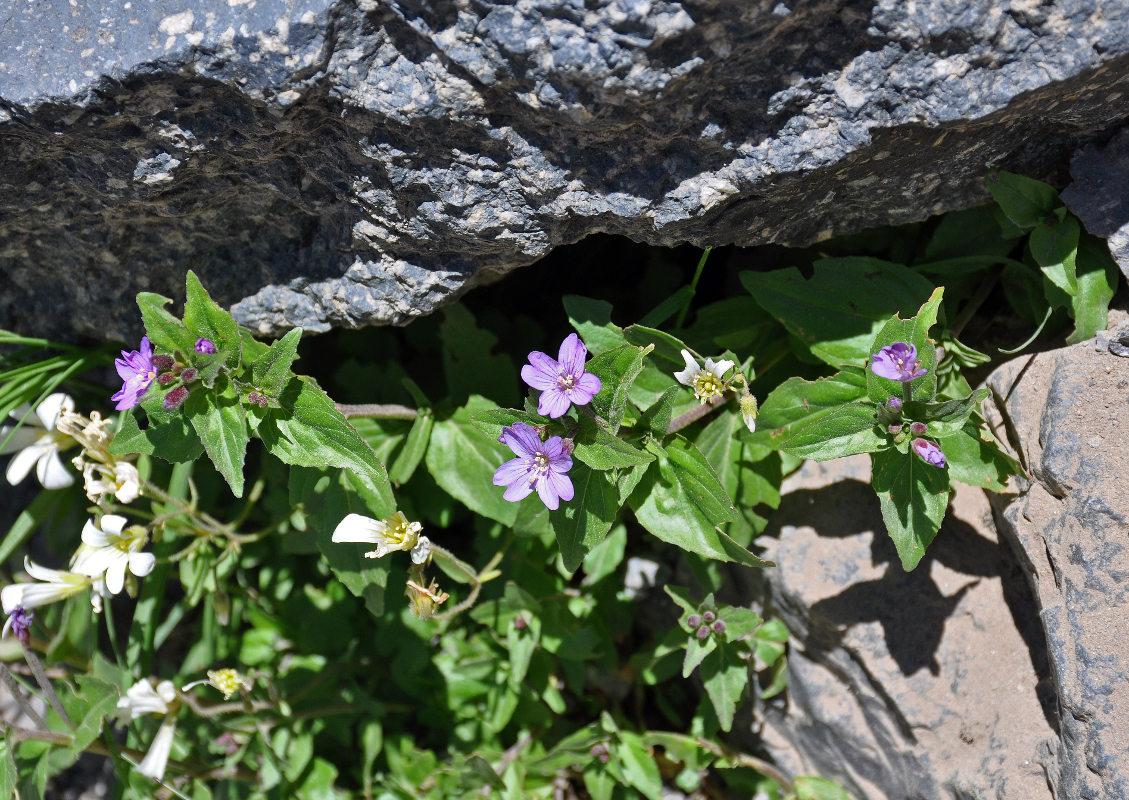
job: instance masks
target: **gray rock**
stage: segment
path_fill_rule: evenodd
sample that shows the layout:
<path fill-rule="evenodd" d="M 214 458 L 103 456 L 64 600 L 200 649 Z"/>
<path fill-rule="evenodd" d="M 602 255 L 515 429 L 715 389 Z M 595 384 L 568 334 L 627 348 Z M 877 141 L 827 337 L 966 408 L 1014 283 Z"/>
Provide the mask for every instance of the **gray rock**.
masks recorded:
<path fill-rule="evenodd" d="M 1029 590 L 1011 549 L 996 540 L 989 503 L 981 490 L 959 486 L 948 518 L 916 571 L 904 573 L 882 522 L 877 500 L 869 484 L 869 458 L 858 456 L 821 464 L 810 462 L 784 483 L 782 503 L 759 542 L 778 568 L 752 572 L 750 591 L 761 598 L 766 613 L 781 617 L 792 631 L 787 700 L 763 708 L 760 738 L 772 758 L 792 775 L 814 774 L 838 780 L 855 798 L 875 800 L 1048 800 L 1074 796 L 1052 792 L 1056 722 L 1043 640 Z"/>
<path fill-rule="evenodd" d="M 989 380 L 1000 411 L 1000 430 L 1009 432 L 1032 478 L 1020 481 L 1020 496 L 995 498 L 1002 531 L 1017 551 L 1037 600 L 1060 707 L 1061 729 L 1056 749 L 1056 796 L 1084 800 L 1124 800 L 1129 797 L 1129 592 L 1129 497 L 1124 480 L 1129 470 L 1129 362 L 1085 344 L 1018 359 L 998 369 Z M 1111 329 L 1124 322 L 1124 314 L 1111 314 Z"/>
<path fill-rule="evenodd" d="M 1043 176 L 1085 142 L 1100 140 L 1129 117 L 1129 6 L 1097 0 L 949 0 L 942 4 L 878 0 L 829 0 L 789 5 L 763 0 L 546 0 L 447 2 L 351 0 L 95 0 L 75 5 L 55 0 L 12 4 L 0 23 L 0 200 L 0 325 L 54 337 L 134 340 L 140 329 L 131 296 L 141 288 L 181 298 L 183 273 L 191 267 L 243 323 L 262 333 L 409 321 L 466 290 L 596 231 L 659 244 L 802 243 L 883 223 L 908 221 L 985 200 L 983 173 L 996 164 Z"/>
<path fill-rule="evenodd" d="M 1071 161 L 1072 183 L 1062 192 L 1062 198 L 1070 210 L 1080 218 L 1089 232 L 1107 239 L 1111 253 L 1125 275 L 1129 278 L 1129 198 L 1124 187 L 1129 184 L 1129 128 L 1117 133 L 1105 146 L 1087 145 Z"/>

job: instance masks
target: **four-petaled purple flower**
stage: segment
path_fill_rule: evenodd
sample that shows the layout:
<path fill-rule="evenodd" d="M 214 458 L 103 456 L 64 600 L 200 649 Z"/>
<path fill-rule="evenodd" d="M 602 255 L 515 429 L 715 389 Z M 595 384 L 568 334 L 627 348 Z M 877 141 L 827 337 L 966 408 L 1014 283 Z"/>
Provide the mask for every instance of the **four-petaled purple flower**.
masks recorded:
<path fill-rule="evenodd" d="M 946 467 L 946 459 L 940 447 L 933 442 L 921 438 L 913 439 L 911 444 L 912 448 L 922 460 L 931 465 L 940 468 Z"/>
<path fill-rule="evenodd" d="M 34 618 L 34 613 L 26 609 L 22 606 L 16 606 L 11 612 L 4 626 L 2 635 L 6 636 L 9 630 L 13 633 L 20 642 L 26 646 L 29 642 L 30 630 L 31 623 Z"/>
<path fill-rule="evenodd" d="M 197 353 L 210 355 L 216 353 L 217 349 L 214 343 L 209 339 L 201 337 L 195 343 L 195 349 Z"/>
<path fill-rule="evenodd" d="M 523 422 L 516 422 L 511 426 L 504 428 L 498 440 L 511 448 L 517 457 L 501 465 L 494 474 L 493 483 L 498 486 L 508 486 L 502 497 L 507 501 L 518 502 L 535 490 L 549 510 L 557 510 L 560 498 L 568 502 L 574 495 L 573 484 L 566 474 L 573 464 L 559 435 L 542 442 L 534 428 Z"/>
<path fill-rule="evenodd" d="M 115 359 L 116 370 L 124 382 L 123 388 L 110 399 L 118 402 L 115 407 L 118 410 L 126 410 L 139 404 L 142 397 L 157 377 L 158 369 L 153 362 L 154 355 L 150 339 L 146 336 L 141 339 L 140 350 L 122 351 L 122 358 Z"/>
<path fill-rule="evenodd" d="M 897 342 L 891 345 L 881 348 L 880 352 L 871 356 L 872 360 L 871 368 L 874 373 L 880 377 L 905 383 L 925 375 L 929 371 L 921 367 L 917 359 L 917 351 L 914 345 L 901 342 Z"/>
<path fill-rule="evenodd" d="M 528 357 L 530 363 L 522 367 L 521 377 L 529 386 L 542 392 L 538 405 L 538 413 L 554 419 L 561 417 L 568 411 L 570 404 L 585 405 L 601 390 L 601 381 L 594 375 L 583 370 L 587 352 L 586 347 L 574 332 L 561 343 L 557 361 L 541 351 L 532 351 Z"/>

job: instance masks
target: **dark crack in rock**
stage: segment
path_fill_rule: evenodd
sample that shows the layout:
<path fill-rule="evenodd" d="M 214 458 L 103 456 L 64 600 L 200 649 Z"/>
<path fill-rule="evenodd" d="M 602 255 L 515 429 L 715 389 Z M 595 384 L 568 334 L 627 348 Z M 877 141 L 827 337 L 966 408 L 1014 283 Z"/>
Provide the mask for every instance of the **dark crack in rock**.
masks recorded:
<path fill-rule="evenodd" d="M 1085 343 L 1055 351 L 1017 359 L 999 368 L 988 380 L 998 404 L 1000 433 L 1009 432 L 1030 473 L 1031 481 L 1021 480 L 1020 496 L 995 498 L 1002 534 L 1013 543 L 1036 597 L 1055 682 L 1061 728 L 1051 764 L 1057 797 L 1084 800 L 1126 800 L 1129 796 L 1129 588 L 1129 494 L 1124 487 L 1129 470 L 1129 362 Z M 1111 329 L 1125 323 L 1125 314 L 1111 312 Z"/>
<path fill-rule="evenodd" d="M 133 0 L 13 3 L 0 18 L 0 263 L 7 284 L 0 302 L 0 325 L 52 337 L 133 340 L 140 330 L 131 298 L 141 288 L 180 298 L 184 270 L 192 267 L 244 324 L 268 336 L 298 324 L 310 330 L 408 321 L 497 276 L 596 231 L 658 244 L 802 243 L 883 223 L 910 221 L 984 200 L 984 172 L 996 164 L 1042 176 L 1061 168 L 1078 146 L 1105 138 L 1129 118 L 1129 6 L 1097 0 L 948 0 L 943 4 L 878 0 L 820 0 L 792 6 L 767 0 L 530 0 L 456 3 L 415 0 Z"/>
<path fill-rule="evenodd" d="M 790 775 L 816 774 L 834 778 L 859 799 L 966 800 L 1048 800 L 1072 796 L 1051 792 L 1046 764 L 1048 751 L 1058 737 L 1045 648 L 1031 594 L 1014 553 L 997 539 L 987 498 L 981 490 L 959 485 L 948 517 L 920 565 L 911 573 L 904 572 L 882 522 L 866 456 L 857 456 L 821 464 L 809 461 L 782 486 L 782 502 L 759 541 L 777 568 L 743 572 L 764 613 L 780 617 L 792 630 L 787 700 L 770 702 L 760 715 L 763 725 L 747 746 L 762 746 Z"/>
<path fill-rule="evenodd" d="M 1105 146 L 1089 145 L 1082 149 L 1071 163 L 1072 182 L 1062 194 L 1063 201 L 1081 220 L 1090 233 L 1107 239 L 1110 251 L 1123 273 L 1129 278 L 1129 195 L 1124 188 L 1129 185 L 1129 128 L 1118 133 Z"/>

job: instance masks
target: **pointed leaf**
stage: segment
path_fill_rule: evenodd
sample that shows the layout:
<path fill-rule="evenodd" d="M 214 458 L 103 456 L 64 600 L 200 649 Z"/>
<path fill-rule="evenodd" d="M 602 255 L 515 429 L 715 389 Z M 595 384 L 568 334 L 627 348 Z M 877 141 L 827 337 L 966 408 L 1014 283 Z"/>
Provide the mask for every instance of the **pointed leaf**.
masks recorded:
<path fill-rule="evenodd" d="M 156 293 L 142 292 L 137 295 L 137 302 L 147 334 L 155 350 L 169 354 L 179 350 L 184 354 L 192 352 L 197 337 L 185 327 L 183 323 L 166 310 L 165 306 L 173 301 Z"/>
<path fill-rule="evenodd" d="M 184 317 L 184 324 L 195 336 L 188 352 L 194 350 L 196 338 L 208 338 L 217 348 L 217 355 L 228 369 L 235 369 L 239 366 L 241 357 L 241 338 L 238 326 L 230 314 L 213 301 L 193 271 L 189 270 L 186 277 L 186 299 Z"/>
<path fill-rule="evenodd" d="M 1073 344 L 1091 338 L 1098 332 L 1107 329 L 1108 308 L 1120 280 L 1120 273 L 1104 241 L 1087 234 L 1082 236 L 1077 253 L 1077 292 L 1071 300 L 1076 329 L 1066 338 L 1068 343 Z"/>
<path fill-rule="evenodd" d="M 1019 463 L 1002 451 L 994 437 L 986 428 L 968 420 L 960 429 L 939 439 L 939 444 L 946 457 L 950 479 L 998 492 L 1005 491 L 1008 478 L 1012 475 L 1023 473 Z"/>
<path fill-rule="evenodd" d="M 396 485 L 405 483 L 410 479 L 418 465 L 423 458 L 429 443 L 431 434 L 434 424 L 434 417 L 430 411 L 421 411 L 414 422 L 405 441 L 403 449 L 399 453 L 389 469 L 389 477 Z"/>
<path fill-rule="evenodd" d="M 706 691 L 717 717 L 722 731 L 727 731 L 731 729 L 737 706 L 749 680 L 749 671 L 747 663 L 738 656 L 734 648 L 728 647 L 720 647 L 709 654 L 701 666 L 701 673 Z"/>
<path fill-rule="evenodd" d="M 602 386 L 600 391 L 593 399 L 591 404 L 595 411 L 607 420 L 613 433 L 617 432 L 626 412 L 629 391 L 636 378 L 642 370 L 645 349 L 628 344 L 606 352 L 591 359 L 586 366 L 587 371 L 600 378 Z"/>
<path fill-rule="evenodd" d="M 1029 243 L 1031 254 L 1039 265 L 1046 277 L 1056 286 L 1070 296 L 1077 294 L 1076 257 L 1081 227 L 1073 216 L 1067 215 L 1062 220 L 1052 225 L 1045 222 L 1039 224 L 1031 233 Z"/>
<path fill-rule="evenodd" d="M 595 470 L 606 470 L 628 468 L 654 461 L 653 455 L 639 450 L 630 444 L 610 434 L 590 417 L 581 416 L 579 430 L 574 440 L 575 446 L 573 457 Z"/>
<path fill-rule="evenodd" d="M 610 321 L 612 306 L 605 301 L 574 295 L 565 295 L 563 299 L 563 304 L 570 323 L 577 332 L 592 356 L 598 355 L 626 344 L 622 329 Z"/>
<path fill-rule="evenodd" d="M 267 351 L 252 362 L 252 382 L 258 390 L 272 398 L 277 397 L 283 390 L 293 375 L 291 368 L 297 356 L 297 349 L 303 330 L 299 327 L 291 330 L 284 336 L 273 343 Z"/>
<path fill-rule="evenodd" d="M 949 477 L 945 468 L 938 468 L 928 464 L 912 453 L 901 453 L 896 448 L 872 454 L 873 468 L 872 485 L 879 498 L 882 516 L 899 555 L 904 571 L 911 571 L 917 566 L 940 527 L 946 512 L 949 496 Z"/>
<path fill-rule="evenodd" d="M 575 488 L 573 501 L 562 502 L 556 511 L 550 511 L 550 521 L 559 545 L 565 569 L 571 572 L 578 568 L 589 551 L 603 540 L 610 530 L 620 506 L 615 489 L 609 483 L 604 474 L 582 463 L 575 464 L 569 475 Z"/>
<path fill-rule="evenodd" d="M 1016 226 L 1025 231 L 1035 227 L 1049 215 L 1059 203 L 1058 193 L 1051 185 L 1029 178 L 1001 170 L 988 176 L 987 184 L 989 191 L 1007 216 Z"/>
<path fill-rule="evenodd" d="M 215 392 L 196 391 L 191 393 L 183 405 L 183 410 L 209 457 L 220 473 L 227 481 L 236 497 L 241 497 L 244 483 L 243 469 L 246 451 L 250 436 L 244 411 L 238 395 L 225 378 L 220 380 Z"/>
<path fill-rule="evenodd" d="M 155 455 L 172 463 L 195 461 L 203 452 L 203 445 L 195 431 L 183 416 L 178 416 L 162 424 L 150 424 L 146 430 L 141 430 L 137 421 L 137 409 L 133 409 L 123 414 L 121 427 L 110 444 L 110 452 L 117 455 L 138 454 Z"/>

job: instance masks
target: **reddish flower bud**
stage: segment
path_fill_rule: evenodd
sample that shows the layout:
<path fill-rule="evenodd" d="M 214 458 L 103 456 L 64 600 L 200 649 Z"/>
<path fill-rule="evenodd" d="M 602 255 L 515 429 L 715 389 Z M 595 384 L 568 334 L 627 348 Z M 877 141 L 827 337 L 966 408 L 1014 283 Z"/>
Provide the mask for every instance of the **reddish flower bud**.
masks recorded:
<path fill-rule="evenodd" d="M 689 616 L 686 623 L 689 627 L 696 629 L 701 623 L 701 616 L 694 614 Z"/>
<path fill-rule="evenodd" d="M 164 372 L 159 375 L 157 379 L 159 385 L 166 386 L 175 381 L 177 376 L 170 372 Z"/>
<path fill-rule="evenodd" d="M 710 628 L 706 625 L 702 625 L 696 632 L 696 636 L 699 640 L 703 640 L 708 637 L 710 632 Z"/>
<path fill-rule="evenodd" d="M 911 444 L 912 448 L 922 460 L 931 465 L 940 468 L 946 467 L 946 459 L 940 447 L 936 444 L 930 441 L 918 438 L 913 440 Z"/>
<path fill-rule="evenodd" d="M 251 392 L 248 396 L 248 401 L 254 404 L 258 404 L 260 396 L 257 392 Z"/>
<path fill-rule="evenodd" d="M 704 623 L 709 624 L 713 622 L 716 618 L 716 616 L 713 612 L 707 611 L 702 615 L 702 619 Z"/>
<path fill-rule="evenodd" d="M 175 410 L 180 407 L 189 395 L 189 390 L 183 386 L 179 386 L 168 393 L 165 398 L 162 404 L 166 410 Z"/>
<path fill-rule="evenodd" d="M 910 431 L 915 435 L 921 435 L 925 433 L 927 429 L 926 424 L 919 422 L 915 421 L 910 423 Z"/>
<path fill-rule="evenodd" d="M 902 401 L 897 397 L 892 396 L 887 399 L 885 406 L 892 412 L 900 412 L 902 409 Z"/>
<path fill-rule="evenodd" d="M 528 624 L 522 615 L 515 618 L 513 624 L 515 629 L 519 631 L 525 630 L 528 626 Z"/>
<path fill-rule="evenodd" d="M 719 619 L 713 623 L 712 629 L 714 633 L 721 634 L 726 630 L 726 626 L 723 620 Z"/>
<path fill-rule="evenodd" d="M 191 382 L 196 378 L 198 374 L 198 370 L 194 368 L 191 367 L 184 369 L 180 376 L 183 381 L 187 382 Z"/>
<path fill-rule="evenodd" d="M 157 369 L 161 371 L 168 370 L 172 368 L 174 364 L 174 359 L 170 356 L 162 354 L 155 354 L 151 360 L 152 365 Z"/>

